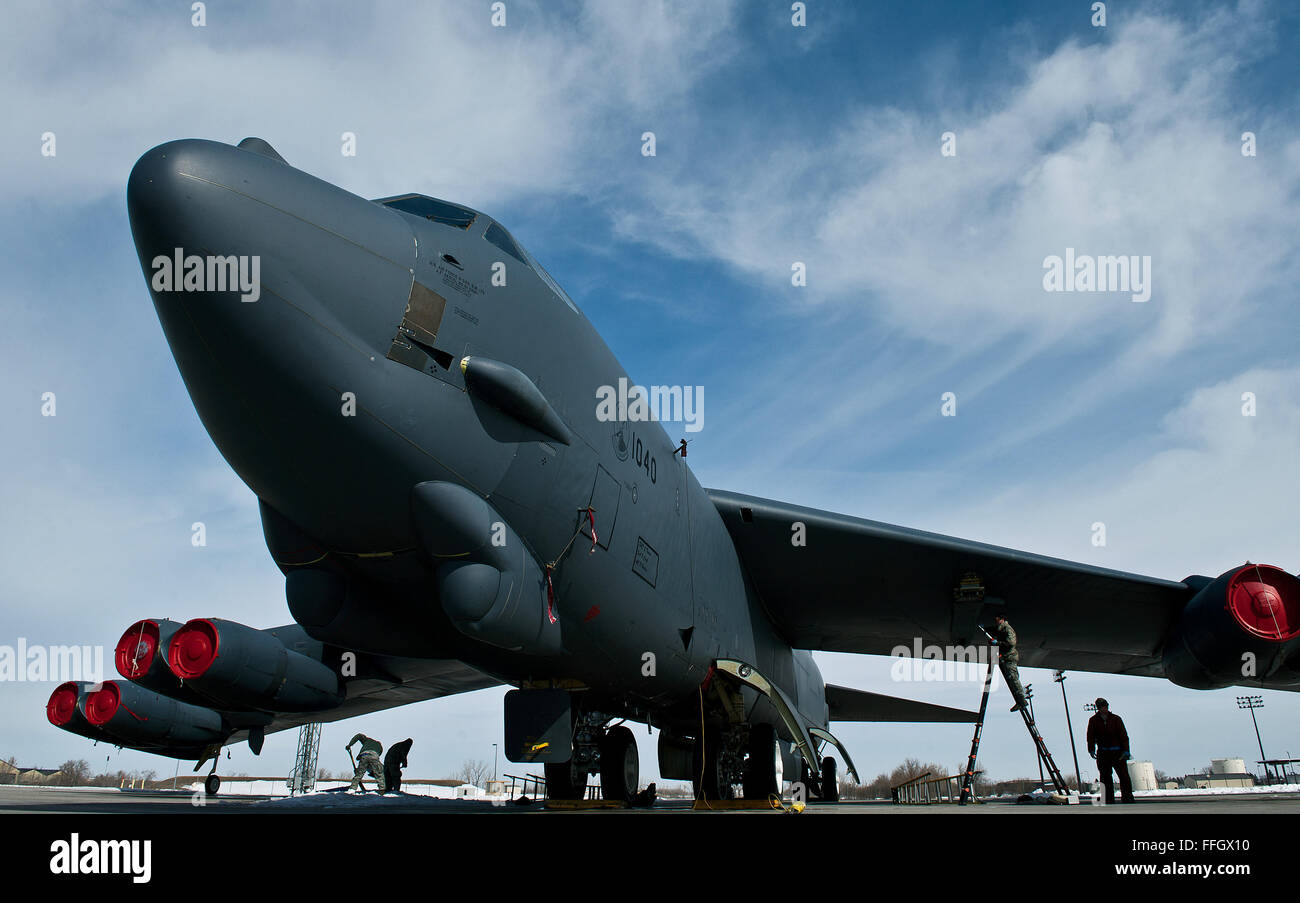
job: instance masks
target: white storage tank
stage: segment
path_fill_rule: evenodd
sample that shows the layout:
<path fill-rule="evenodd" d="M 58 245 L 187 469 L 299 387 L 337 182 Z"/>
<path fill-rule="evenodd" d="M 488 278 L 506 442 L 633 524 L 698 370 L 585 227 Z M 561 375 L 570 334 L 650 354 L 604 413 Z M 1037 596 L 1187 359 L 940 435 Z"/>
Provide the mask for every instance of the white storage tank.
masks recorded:
<path fill-rule="evenodd" d="M 1246 767 L 1244 758 L 1220 758 L 1211 760 L 1211 774 L 1242 774 L 1246 773 Z"/>
<path fill-rule="evenodd" d="M 1155 790 L 1157 787 L 1153 763 L 1149 761 L 1137 761 L 1131 760 L 1127 763 L 1133 791 Z"/>

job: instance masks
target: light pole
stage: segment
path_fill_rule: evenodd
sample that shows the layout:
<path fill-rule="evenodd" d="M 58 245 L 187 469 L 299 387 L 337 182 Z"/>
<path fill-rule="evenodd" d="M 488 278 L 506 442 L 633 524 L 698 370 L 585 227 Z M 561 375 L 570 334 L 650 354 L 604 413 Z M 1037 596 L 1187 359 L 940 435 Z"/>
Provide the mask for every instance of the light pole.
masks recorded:
<path fill-rule="evenodd" d="M 1261 765 L 1266 759 L 1262 745 L 1258 725 L 1255 714 L 1255 709 L 1262 708 L 1264 704 L 1261 696 L 1238 696 L 1237 700 L 1238 708 L 1249 709 L 1255 729 L 1261 757 Z M 1266 775 L 1269 768 L 1265 765 Z"/>
<path fill-rule="evenodd" d="M 498 749 L 498 744 L 493 742 L 494 754 L 494 762 L 493 783 L 495 784 L 497 780 Z"/>
<path fill-rule="evenodd" d="M 1053 680 L 1059 683 L 1061 687 L 1071 745 L 1072 754 L 1076 771 L 1076 785 L 1078 790 L 1082 792 L 1081 776 L 1077 754 L 1077 749 L 1072 727 L 1072 721 L 1069 711 L 1065 688 L 1066 675 L 1064 670 L 1055 670 Z"/>

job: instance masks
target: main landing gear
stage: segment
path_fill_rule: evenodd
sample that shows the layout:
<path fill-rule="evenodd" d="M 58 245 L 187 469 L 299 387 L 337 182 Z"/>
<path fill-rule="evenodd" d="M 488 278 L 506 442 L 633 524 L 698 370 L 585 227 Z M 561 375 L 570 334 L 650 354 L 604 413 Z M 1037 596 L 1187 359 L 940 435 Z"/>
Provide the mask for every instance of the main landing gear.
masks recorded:
<path fill-rule="evenodd" d="M 783 724 L 801 760 L 801 777 L 806 793 L 814 794 L 828 802 L 838 801 L 836 760 L 820 753 L 834 747 L 842 755 L 850 773 L 857 779 L 856 770 L 842 743 L 824 728 L 808 726 L 797 716 L 783 692 L 750 664 L 736 660 L 720 659 L 715 662 L 716 673 L 707 683 L 717 711 L 721 711 L 729 723 L 725 729 L 707 728 L 703 730 L 703 743 L 697 743 L 694 781 L 697 798 L 725 800 L 733 798 L 735 784 L 740 782 L 746 799 L 766 799 L 772 794 L 780 795 L 782 787 L 781 754 L 775 726 L 769 723 L 747 724 L 739 686 L 750 687 L 766 698 Z"/>
<path fill-rule="evenodd" d="M 638 791 L 639 777 L 639 753 L 632 730 L 621 724 L 606 728 L 607 717 L 599 713 L 581 714 L 574 739 L 572 757 L 565 763 L 546 763 L 547 796 L 552 799 L 575 800 L 585 799 L 588 794 L 588 775 L 600 774 L 602 799 L 631 803 Z"/>
<path fill-rule="evenodd" d="M 715 728 L 706 729 L 702 740 L 696 740 L 693 764 L 693 786 L 696 799 L 713 800 L 731 800 L 736 798 L 736 786 L 740 787 L 743 798 L 747 800 L 765 800 L 782 793 L 784 776 L 783 757 L 775 727 L 769 724 L 736 725 L 726 730 Z"/>

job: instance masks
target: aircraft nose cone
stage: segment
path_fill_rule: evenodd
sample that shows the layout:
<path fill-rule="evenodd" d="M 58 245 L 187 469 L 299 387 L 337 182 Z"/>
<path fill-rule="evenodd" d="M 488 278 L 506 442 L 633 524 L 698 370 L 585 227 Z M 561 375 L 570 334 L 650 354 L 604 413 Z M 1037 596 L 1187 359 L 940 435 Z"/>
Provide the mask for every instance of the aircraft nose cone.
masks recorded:
<path fill-rule="evenodd" d="M 137 161 L 130 174 L 127 185 L 127 204 L 133 239 L 144 264 L 156 254 L 168 252 L 185 237 L 197 212 L 192 196 L 196 182 L 188 173 L 204 168 L 205 158 L 213 153 L 203 145 L 212 143 L 193 140 L 182 140 L 159 145 L 147 152 Z"/>

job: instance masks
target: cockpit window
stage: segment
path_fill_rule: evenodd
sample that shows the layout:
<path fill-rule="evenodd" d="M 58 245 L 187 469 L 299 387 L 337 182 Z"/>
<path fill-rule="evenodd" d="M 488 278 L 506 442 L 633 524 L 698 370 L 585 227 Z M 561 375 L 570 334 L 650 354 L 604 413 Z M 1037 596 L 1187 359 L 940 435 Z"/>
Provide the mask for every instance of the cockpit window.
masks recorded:
<path fill-rule="evenodd" d="M 528 265 L 527 261 L 519 248 L 507 232 L 495 222 L 484 232 L 484 238 L 498 248 L 513 257 L 521 263 Z"/>
<path fill-rule="evenodd" d="M 531 264 L 534 269 L 550 289 L 576 314 L 580 313 L 578 309 L 574 303 L 564 291 L 536 260 L 529 255 L 531 259 Z"/>
<path fill-rule="evenodd" d="M 478 216 L 474 211 L 454 204 L 419 195 L 410 195 L 381 202 L 386 206 L 440 223 L 466 230 Z"/>

